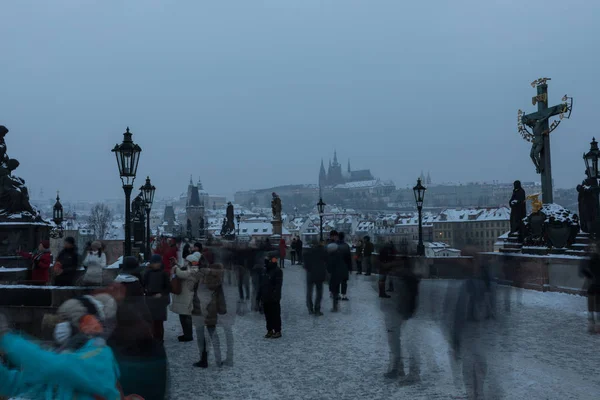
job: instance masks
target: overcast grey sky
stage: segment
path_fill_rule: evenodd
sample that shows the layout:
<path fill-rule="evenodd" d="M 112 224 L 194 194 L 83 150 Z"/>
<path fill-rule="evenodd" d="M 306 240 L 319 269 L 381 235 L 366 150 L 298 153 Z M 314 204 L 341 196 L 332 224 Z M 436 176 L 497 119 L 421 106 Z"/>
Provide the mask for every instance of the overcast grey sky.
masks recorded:
<path fill-rule="evenodd" d="M 349 157 L 354 168 L 370 168 L 376 177 L 394 180 L 399 187 L 412 183 L 421 170 L 430 170 L 434 181 L 537 180 L 529 158 L 530 147 L 516 132 L 517 110 L 533 111 L 531 81 L 544 75 L 552 78 L 548 89 L 552 106 L 566 93 L 575 97 L 574 115 L 552 134 L 552 158 L 556 187 L 574 187 L 583 177 L 582 153 L 587 150 L 592 136 L 600 133 L 592 122 L 599 110 L 600 2 L 588 0 L 465 0 L 443 1 L 358 0 L 169 1 L 5 0 L 0 3 L 0 122 L 11 130 L 7 139 L 10 156 L 22 161 L 18 172 L 37 193 L 42 186 L 48 195 L 58 188 L 69 199 L 97 199 L 122 196 L 114 158 L 110 151 L 128 124 L 143 149 L 138 177 L 149 174 L 159 190 L 157 196 L 175 195 L 184 190 L 191 174 L 201 177 L 208 191 L 217 194 L 287 183 L 316 183 L 321 158 L 328 159 L 336 148 L 343 165 Z"/>

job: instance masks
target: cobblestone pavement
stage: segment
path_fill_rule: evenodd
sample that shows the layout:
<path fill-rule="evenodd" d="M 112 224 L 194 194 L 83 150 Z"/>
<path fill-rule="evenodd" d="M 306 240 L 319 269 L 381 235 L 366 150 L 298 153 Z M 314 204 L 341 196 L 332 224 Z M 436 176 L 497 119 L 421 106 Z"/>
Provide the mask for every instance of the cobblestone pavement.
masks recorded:
<path fill-rule="evenodd" d="M 418 316 L 408 324 L 402 341 L 415 340 L 421 352 L 421 383 L 409 386 L 402 386 L 383 377 L 388 365 L 388 349 L 384 321 L 375 289 L 376 277 L 352 276 L 348 291 L 350 301 L 342 303 L 341 313 L 330 314 L 331 302 L 327 295 L 324 301 L 325 316 L 318 318 L 309 316 L 305 304 L 305 274 L 300 266 L 289 266 L 284 271 L 284 285 L 282 305 L 283 338 L 276 340 L 263 339 L 265 325 L 263 315 L 250 312 L 243 316 L 235 316 L 237 286 L 226 286 L 229 322 L 234 322 L 234 367 L 215 368 L 213 354 L 209 355 L 209 369 L 201 370 L 192 366 L 199 358 L 196 342 L 180 343 L 176 339 L 181 332 L 177 316 L 171 313 L 165 329 L 165 344 L 170 358 L 171 399 L 465 399 L 465 390 L 451 363 L 450 353 L 439 322 L 446 287 L 455 283 L 440 281 L 423 281 Z M 600 335 L 592 336 L 586 333 L 585 297 L 499 288 L 499 298 L 511 290 L 512 313 L 500 313 L 497 321 L 486 322 L 482 341 L 486 348 L 489 375 L 497 385 L 494 398 L 535 400 L 540 399 L 600 399 Z M 225 357 L 225 341 L 223 331 L 218 328 L 222 349 Z"/>

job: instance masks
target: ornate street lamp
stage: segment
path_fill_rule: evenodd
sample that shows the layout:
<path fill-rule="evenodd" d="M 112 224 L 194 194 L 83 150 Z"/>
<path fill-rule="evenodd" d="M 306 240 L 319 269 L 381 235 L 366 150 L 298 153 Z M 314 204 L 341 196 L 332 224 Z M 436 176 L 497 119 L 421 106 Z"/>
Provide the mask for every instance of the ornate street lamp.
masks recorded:
<path fill-rule="evenodd" d="M 590 178 L 598 179 L 598 161 L 600 157 L 600 150 L 598 146 L 598 142 L 594 138 L 590 144 L 590 151 L 583 155 L 584 160 L 586 165 L 586 169 Z"/>
<path fill-rule="evenodd" d="M 238 227 L 237 228 L 237 236 L 241 235 L 240 234 L 240 228 L 241 220 L 243 216 L 243 214 L 237 214 L 236 219 Z"/>
<path fill-rule="evenodd" d="M 124 256 L 130 256 L 132 252 L 131 231 L 130 227 L 131 221 L 131 196 L 133 185 L 136 175 L 140 157 L 141 147 L 132 141 L 132 136 L 128 126 L 124 135 L 124 139 L 121 144 L 117 144 L 111 151 L 115 153 L 125 196 L 125 233 Z"/>
<path fill-rule="evenodd" d="M 322 197 L 320 197 L 319 201 L 317 204 L 319 214 L 320 222 L 320 242 L 324 242 L 323 233 L 323 220 L 325 209 L 326 203 L 324 203 Z"/>
<path fill-rule="evenodd" d="M 57 192 L 56 202 L 53 207 L 53 220 L 56 226 L 56 231 L 55 236 L 59 238 L 63 238 L 63 229 L 62 224 L 64 220 L 63 215 L 64 210 L 62 205 L 60 202 L 59 192 Z"/>
<path fill-rule="evenodd" d="M 418 178 L 417 183 L 413 190 L 418 211 L 418 217 L 419 227 L 418 231 L 419 239 L 417 247 L 417 256 L 424 256 L 425 254 L 423 241 L 422 220 L 422 210 L 426 187 L 423 186 L 420 178 Z"/>
<path fill-rule="evenodd" d="M 153 203 L 156 188 L 152 185 L 149 177 L 147 177 L 144 185 L 140 188 L 143 198 L 145 204 L 146 218 L 146 247 L 145 251 L 146 257 L 146 261 L 150 260 L 151 249 L 150 240 L 151 233 L 150 226 L 150 215 Z"/>

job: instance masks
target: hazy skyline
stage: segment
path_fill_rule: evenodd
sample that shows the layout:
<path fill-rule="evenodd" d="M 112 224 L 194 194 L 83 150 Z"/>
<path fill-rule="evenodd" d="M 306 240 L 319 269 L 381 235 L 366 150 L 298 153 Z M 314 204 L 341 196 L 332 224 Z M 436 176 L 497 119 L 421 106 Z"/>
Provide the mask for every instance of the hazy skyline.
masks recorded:
<path fill-rule="evenodd" d="M 592 122 L 599 106 L 596 77 L 600 59 L 600 3 L 585 1 L 428 1 L 408 3 L 396 1 L 233 1 L 227 2 L 130 0 L 126 2 L 61 1 L 45 2 L 25 0 L 1 3 L 0 123 L 11 129 L 7 137 L 9 155 L 22 163 L 17 172 L 36 191 L 43 188 L 48 197 L 58 188 L 65 199 L 102 199 L 123 196 L 112 149 L 128 125 L 143 150 L 136 186 L 149 174 L 158 189 L 157 197 L 174 196 L 184 191 L 191 173 L 212 194 L 232 195 L 235 191 L 292 183 L 316 183 L 322 157 L 326 164 L 336 148 L 343 167 L 350 157 L 353 169 L 370 168 L 376 177 L 393 180 L 399 188 L 413 183 L 422 170 L 431 172 L 434 182 L 538 180 L 529 157 L 530 145 L 522 140 L 516 129 L 518 108 L 532 113 L 531 97 L 536 93 L 528 83 L 540 77 L 549 77 L 550 106 L 559 103 L 565 92 L 574 98 L 573 116 L 552 133 L 552 156 L 555 187 L 573 187 L 584 178 L 582 153 L 588 150 L 591 137 L 600 134 Z"/>

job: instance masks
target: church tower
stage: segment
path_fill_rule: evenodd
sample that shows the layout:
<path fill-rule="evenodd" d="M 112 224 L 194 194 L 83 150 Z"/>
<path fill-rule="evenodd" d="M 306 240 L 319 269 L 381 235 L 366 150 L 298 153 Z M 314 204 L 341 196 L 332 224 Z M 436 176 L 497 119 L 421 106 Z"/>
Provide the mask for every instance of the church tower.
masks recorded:
<path fill-rule="evenodd" d="M 192 176 L 190 178 L 190 182 L 188 186 L 188 190 L 186 202 L 186 233 L 189 238 L 201 238 L 201 232 L 200 227 L 204 217 L 204 208 L 201 202 L 198 187 L 193 184 Z"/>
<path fill-rule="evenodd" d="M 322 158 L 321 163 L 319 175 L 319 186 L 322 187 L 327 186 L 327 174 L 325 170 L 323 159 Z"/>

